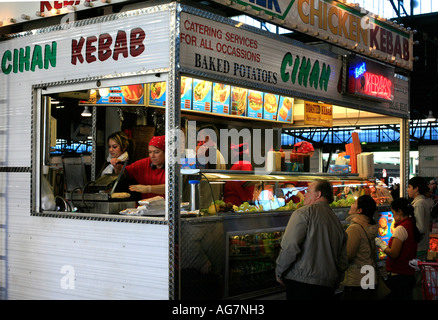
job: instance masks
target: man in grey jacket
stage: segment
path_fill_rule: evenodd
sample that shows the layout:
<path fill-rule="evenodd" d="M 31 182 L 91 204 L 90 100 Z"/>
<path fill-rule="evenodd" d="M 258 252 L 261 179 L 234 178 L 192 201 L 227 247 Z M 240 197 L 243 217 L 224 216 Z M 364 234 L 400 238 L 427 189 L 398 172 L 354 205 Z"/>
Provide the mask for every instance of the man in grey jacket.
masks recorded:
<path fill-rule="evenodd" d="M 343 280 L 345 271 L 348 267 L 348 261 L 346 248 L 347 242 L 347 235 L 337 217 L 329 205 L 333 200 L 333 192 L 331 184 L 325 180 L 317 180 L 309 185 L 304 202 L 305 206 L 298 209 L 291 216 L 281 242 L 281 250 L 276 262 L 276 277 L 278 282 L 287 285 L 287 299 L 334 299 L 334 293 L 339 284 Z"/>

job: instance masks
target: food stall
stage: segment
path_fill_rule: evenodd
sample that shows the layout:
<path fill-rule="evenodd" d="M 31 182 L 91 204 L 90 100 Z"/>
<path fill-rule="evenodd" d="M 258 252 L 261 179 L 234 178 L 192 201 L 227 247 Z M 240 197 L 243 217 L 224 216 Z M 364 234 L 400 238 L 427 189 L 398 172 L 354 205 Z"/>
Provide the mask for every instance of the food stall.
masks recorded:
<path fill-rule="evenodd" d="M 0 171 L 1 181 L 4 257 L 3 261 L 5 298 L 88 299 L 186 299 L 251 297 L 281 289 L 275 282 L 273 270 L 281 236 L 292 213 L 301 203 L 287 198 L 296 192 L 286 182 L 300 184 L 301 192 L 310 182 L 320 178 L 328 179 L 337 188 L 349 187 L 359 194 L 375 192 L 381 209 L 391 201 L 383 185 L 362 171 L 345 174 L 306 173 L 286 159 L 281 167 L 280 137 L 281 129 L 312 125 L 342 125 L 354 118 L 367 123 L 401 123 L 401 153 L 408 153 L 408 110 L 403 102 L 407 93 L 400 89 L 399 100 L 394 101 L 394 90 L 406 87 L 407 79 L 390 74 L 393 85 L 389 96 L 366 98 L 347 91 L 347 71 L 355 58 L 320 49 L 245 25 L 211 12 L 173 2 L 154 6 L 140 2 L 122 12 L 13 35 L 6 41 L 0 42 L 2 66 L 2 124 L 7 154 Z M 166 194 L 155 208 L 140 208 L 153 204 L 139 201 L 116 190 L 121 176 L 100 180 L 99 170 L 105 150 L 106 136 L 117 128 L 128 131 L 138 147 L 136 160 L 147 156 L 146 142 L 154 135 L 166 134 Z M 90 157 L 80 156 L 69 162 L 65 154 L 54 152 L 56 140 L 66 135 L 70 137 L 82 128 L 92 141 Z M 230 205 L 224 198 L 224 188 L 230 183 L 259 192 L 258 196 Z M 233 150 L 242 151 L 243 159 L 251 164 L 251 170 L 232 170 Z M 215 145 L 207 147 L 206 140 L 201 141 L 199 131 L 205 125 L 213 125 L 210 138 L 216 133 Z M 340 191 L 336 211 L 341 221 L 345 218 L 349 204 Z M 91 117 L 85 120 L 76 115 L 86 108 L 91 109 Z M 67 171 L 75 170 L 76 183 L 70 186 Z M 215 160 L 216 149 L 223 157 L 221 170 Z M 246 151 L 234 148 L 241 144 L 250 146 Z M 63 108 L 58 108 L 55 101 L 67 101 Z M 67 118 L 70 135 L 63 132 Z M 64 179 L 60 186 L 56 183 L 60 176 Z M 406 160 L 400 165 L 406 173 Z"/>

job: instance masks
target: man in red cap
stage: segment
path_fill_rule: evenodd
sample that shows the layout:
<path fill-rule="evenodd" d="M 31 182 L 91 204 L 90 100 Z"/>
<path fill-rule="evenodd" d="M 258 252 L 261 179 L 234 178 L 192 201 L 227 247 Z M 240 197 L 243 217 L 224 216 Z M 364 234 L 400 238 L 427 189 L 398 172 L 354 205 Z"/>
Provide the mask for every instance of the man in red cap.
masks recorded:
<path fill-rule="evenodd" d="M 133 192 L 137 192 L 141 193 L 143 199 L 151 198 L 158 195 L 164 197 L 165 193 L 165 136 L 154 136 L 150 141 L 148 147 L 149 157 L 137 161 L 125 167 L 126 174 L 137 182 L 137 184 L 129 186 L 129 190 Z"/>

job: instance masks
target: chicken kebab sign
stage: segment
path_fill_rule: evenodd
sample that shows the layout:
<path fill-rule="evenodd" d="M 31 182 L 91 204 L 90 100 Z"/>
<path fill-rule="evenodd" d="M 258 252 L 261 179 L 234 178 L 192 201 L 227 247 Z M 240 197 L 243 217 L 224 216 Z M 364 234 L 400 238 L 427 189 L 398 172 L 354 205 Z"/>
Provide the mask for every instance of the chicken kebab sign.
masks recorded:
<path fill-rule="evenodd" d="M 259 85 L 272 86 L 301 93 L 327 97 L 335 99 L 342 99 L 337 87 L 341 65 L 341 61 L 331 56 L 327 56 L 316 51 L 267 37 L 241 28 L 239 22 L 234 25 L 218 22 L 182 12 L 181 16 L 180 47 L 180 61 L 182 69 L 195 70 L 203 73 L 230 78 L 240 81 L 244 81 Z"/>

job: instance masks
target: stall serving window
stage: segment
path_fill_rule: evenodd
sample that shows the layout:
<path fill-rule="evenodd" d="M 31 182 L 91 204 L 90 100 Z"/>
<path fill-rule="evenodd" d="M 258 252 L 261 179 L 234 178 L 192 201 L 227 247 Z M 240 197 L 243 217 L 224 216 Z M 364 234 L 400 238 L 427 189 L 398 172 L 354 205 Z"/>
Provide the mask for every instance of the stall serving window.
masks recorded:
<path fill-rule="evenodd" d="M 165 111 L 166 105 L 162 103 L 166 88 L 166 81 L 150 82 L 138 77 L 138 79 L 88 83 L 37 89 L 35 95 L 35 106 L 33 169 L 33 187 L 35 191 L 35 201 L 33 205 L 35 214 L 102 214 L 124 216 L 145 216 L 159 218 L 165 217 Z M 154 176 L 155 181 L 150 181 L 149 176 Z M 154 141 L 152 150 L 149 141 Z M 153 148 L 154 157 L 150 156 Z"/>

